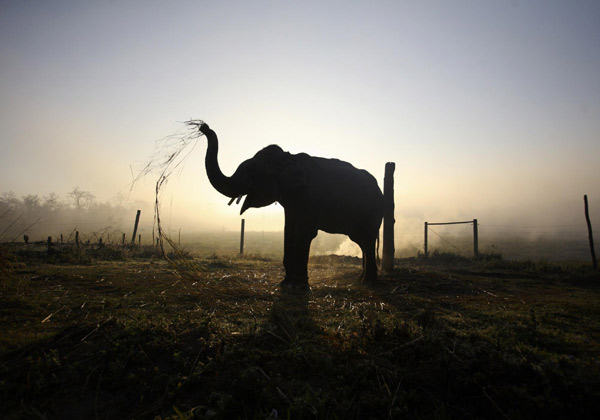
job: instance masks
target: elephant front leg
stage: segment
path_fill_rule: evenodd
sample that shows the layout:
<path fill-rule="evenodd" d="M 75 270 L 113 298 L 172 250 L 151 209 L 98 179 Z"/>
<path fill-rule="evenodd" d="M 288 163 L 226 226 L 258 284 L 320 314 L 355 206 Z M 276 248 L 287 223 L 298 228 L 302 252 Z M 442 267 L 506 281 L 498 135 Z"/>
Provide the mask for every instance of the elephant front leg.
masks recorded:
<path fill-rule="evenodd" d="M 307 267 L 310 247 L 312 240 L 316 235 L 317 229 L 312 228 L 306 221 L 292 213 L 286 212 L 284 235 L 284 266 L 286 274 L 285 279 L 279 284 L 283 287 L 290 287 L 296 289 L 306 290 L 309 288 L 308 283 Z"/>
<path fill-rule="evenodd" d="M 317 229 L 312 229 L 304 225 L 300 225 L 301 230 L 298 234 L 297 239 L 298 239 L 295 256 L 296 258 L 295 263 L 295 283 L 297 287 L 308 288 L 308 272 L 307 268 L 310 250 L 310 246 L 312 241 L 317 234 Z"/>
<path fill-rule="evenodd" d="M 294 235 L 291 220 L 288 220 L 288 216 L 286 212 L 284 232 L 284 251 L 283 262 L 285 273 L 284 280 L 280 284 L 281 286 L 285 286 L 289 284 L 294 276 L 294 255 L 295 251 L 294 242 Z"/>

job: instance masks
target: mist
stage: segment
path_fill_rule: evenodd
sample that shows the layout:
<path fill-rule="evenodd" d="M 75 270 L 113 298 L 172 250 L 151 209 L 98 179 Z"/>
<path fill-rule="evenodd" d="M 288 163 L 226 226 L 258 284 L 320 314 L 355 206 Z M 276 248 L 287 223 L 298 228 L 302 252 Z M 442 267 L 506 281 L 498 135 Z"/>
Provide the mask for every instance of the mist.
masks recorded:
<path fill-rule="evenodd" d="M 395 251 L 396 258 L 415 257 L 423 253 L 424 223 L 478 220 L 479 253 L 500 254 L 506 259 L 588 260 L 589 256 L 588 233 L 583 210 L 583 197 L 564 204 L 542 208 L 515 206 L 513 210 L 495 208 L 489 209 L 473 206 L 473 210 L 447 209 L 442 206 L 409 204 L 408 198 L 396 195 Z M 151 200 L 141 200 L 121 195 L 102 201 L 89 191 L 75 187 L 63 197 L 55 193 L 18 195 L 10 191 L 0 194 L 0 242 L 23 241 L 23 236 L 28 235 L 30 241 L 46 241 L 50 235 L 54 241 L 74 241 L 75 230 L 79 232 L 81 240 L 96 243 L 101 237 L 104 243 L 121 243 L 124 233 L 126 244 L 131 241 L 136 212 L 142 210 L 138 232 L 143 244 L 151 244 L 155 238 L 154 209 Z M 217 203 L 197 207 L 181 201 L 177 195 L 168 190 L 161 200 L 161 224 L 164 232 L 185 248 L 202 255 L 234 255 L 239 253 L 240 223 L 239 209 L 234 206 L 228 207 L 225 199 L 217 195 Z M 280 259 L 283 254 L 283 210 L 280 205 L 272 205 L 265 208 L 248 210 L 244 215 L 246 229 L 244 253 Z M 429 226 L 428 243 L 429 252 L 449 252 L 469 257 L 473 255 L 473 226 L 469 225 Z M 328 255 L 333 254 L 361 257 L 360 248 L 344 235 L 334 235 L 320 232 L 311 244 L 311 255 Z M 593 196 L 590 200 L 592 227 L 598 219 L 599 202 Z"/>

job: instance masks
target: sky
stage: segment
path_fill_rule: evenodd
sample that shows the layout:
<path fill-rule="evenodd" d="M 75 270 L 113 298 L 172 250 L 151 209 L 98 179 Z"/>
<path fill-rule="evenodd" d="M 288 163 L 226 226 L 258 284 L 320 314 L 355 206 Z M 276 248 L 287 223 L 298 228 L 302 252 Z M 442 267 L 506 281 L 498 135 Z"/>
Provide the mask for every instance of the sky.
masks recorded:
<path fill-rule="evenodd" d="M 481 232 L 522 227 L 584 226 L 583 195 L 588 193 L 593 224 L 600 222 L 600 1 L 570 1 L 282 1 L 0 1 L 0 192 L 13 191 L 18 195 L 56 193 L 63 197 L 76 186 L 107 202 L 119 195 L 153 203 L 155 178 L 149 176 L 130 191 L 131 178 L 154 152 L 156 141 L 181 129 L 181 122 L 191 118 L 206 120 L 219 136 L 221 169 L 227 174 L 267 144 L 277 143 L 286 151 L 343 159 L 374 174 L 383 188 L 384 164 L 395 161 L 396 230 L 402 235 L 421 235 L 423 222 L 479 219 Z M 171 224 L 191 229 L 234 230 L 240 226 L 239 210 L 211 188 L 204 169 L 205 140 L 201 139 L 180 173 L 170 180 L 161 200 Z M 283 230 L 283 211 L 279 205 L 245 212 L 247 230 Z"/>

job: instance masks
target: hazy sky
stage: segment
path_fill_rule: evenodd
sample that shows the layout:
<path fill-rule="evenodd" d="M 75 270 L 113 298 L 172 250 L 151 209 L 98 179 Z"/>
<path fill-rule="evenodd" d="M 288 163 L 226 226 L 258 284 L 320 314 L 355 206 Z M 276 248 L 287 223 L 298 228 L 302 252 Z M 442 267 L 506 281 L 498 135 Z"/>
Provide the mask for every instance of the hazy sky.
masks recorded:
<path fill-rule="evenodd" d="M 11 190 L 20 195 L 57 193 L 64 197 L 75 185 L 107 201 L 127 190 L 134 171 L 153 153 L 155 141 L 176 131 L 184 119 L 199 118 L 209 123 L 221 140 L 221 168 L 229 175 L 237 164 L 268 144 L 277 143 L 287 150 L 343 159 L 368 170 L 382 182 L 385 161 L 396 161 L 396 211 L 400 231 L 418 231 L 423 222 L 478 218 L 482 225 L 585 225 L 582 196 L 588 193 L 594 221 L 600 222 L 600 2 L 592 1 L 147 1 L 14 1 L 0 1 L 0 193 Z M 195 222 L 201 227 L 237 229 L 240 209 L 226 206 L 228 200 L 211 189 L 202 164 L 206 145 L 202 138 L 180 176 L 171 180 L 163 199 L 173 225 Z M 284 224 L 280 206 L 246 212 L 248 230 L 281 230 Z M 153 201 L 154 177 L 134 189 L 129 198 Z"/>

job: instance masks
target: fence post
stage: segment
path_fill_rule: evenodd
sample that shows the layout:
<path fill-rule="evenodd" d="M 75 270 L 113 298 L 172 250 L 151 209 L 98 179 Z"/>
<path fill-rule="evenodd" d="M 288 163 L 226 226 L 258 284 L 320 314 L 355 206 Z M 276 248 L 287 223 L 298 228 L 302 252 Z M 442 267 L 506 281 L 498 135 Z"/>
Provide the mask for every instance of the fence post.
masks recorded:
<path fill-rule="evenodd" d="M 26 233 L 23 237 L 25 245 L 28 245 L 29 239 L 29 237 Z"/>
<path fill-rule="evenodd" d="M 389 162 L 385 165 L 384 188 L 384 208 L 383 231 L 383 252 L 382 267 L 386 272 L 390 273 L 393 271 L 395 250 L 394 243 L 394 223 L 395 225 L 394 212 L 395 207 L 394 198 L 394 180 L 395 162 Z"/>
<path fill-rule="evenodd" d="M 593 262 L 593 266 L 595 270 L 598 268 L 597 260 L 594 247 L 594 243 L 591 223 L 589 215 L 588 202 L 587 195 L 584 195 L 584 200 L 585 214 L 588 230 L 588 235 L 590 247 L 591 254 Z"/>
<path fill-rule="evenodd" d="M 47 253 L 50 254 L 52 253 L 53 248 L 52 237 L 50 236 L 48 236 L 47 241 Z"/>
<path fill-rule="evenodd" d="M 125 245 L 126 234 L 124 232 L 122 235 L 122 245 Z"/>
<path fill-rule="evenodd" d="M 427 258 L 428 256 L 428 222 L 425 222 L 424 227 L 424 257 Z"/>
<path fill-rule="evenodd" d="M 132 241 L 131 242 L 133 246 L 135 243 L 135 239 L 138 227 L 139 220 L 140 218 L 141 210 L 137 210 L 136 216 L 133 233 L 132 237 Z"/>
<path fill-rule="evenodd" d="M 474 247 L 474 254 L 476 258 L 479 256 L 478 247 L 478 230 L 477 219 L 473 219 L 473 227 Z"/>
<path fill-rule="evenodd" d="M 141 234 L 139 234 L 138 237 L 138 243 L 140 247 L 141 245 Z"/>
<path fill-rule="evenodd" d="M 80 245 L 79 236 L 79 231 L 76 231 L 75 234 L 75 240 L 76 246 L 78 249 Z"/>
<path fill-rule="evenodd" d="M 244 254 L 243 253 L 244 247 L 244 239 L 245 223 L 245 219 L 241 219 L 241 227 L 240 246 L 240 255 Z"/>

